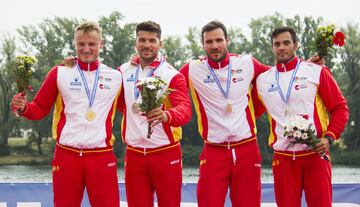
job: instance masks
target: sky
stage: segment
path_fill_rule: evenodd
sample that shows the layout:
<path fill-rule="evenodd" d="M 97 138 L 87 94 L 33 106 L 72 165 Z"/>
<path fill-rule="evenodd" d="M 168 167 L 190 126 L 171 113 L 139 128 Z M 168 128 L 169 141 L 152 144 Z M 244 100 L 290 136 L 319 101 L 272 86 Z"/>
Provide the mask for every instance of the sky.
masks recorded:
<path fill-rule="evenodd" d="M 107 16 L 114 11 L 118 11 L 124 15 L 123 23 L 134 23 L 148 20 L 152 20 L 160 24 L 163 32 L 163 36 L 175 35 L 184 36 L 191 25 L 200 28 L 205 24 L 212 20 L 216 19 L 221 21 L 228 27 L 237 27 L 242 29 L 247 34 L 249 24 L 251 20 L 268 15 L 272 15 L 277 11 L 285 17 L 292 17 L 298 14 L 302 16 L 324 17 L 326 23 L 333 23 L 339 26 L 346 26 L 347 23 L 360 23 L 360 0 L 343 0 L 339 1 L 319 0 L 300 0 L 296 1 L 276 0 L 251 0 L 247 1 L 239 0 L 180 0 L 176 1 L 172 0 L 31 0 L 0 0 L 0 41 L 8 34 L 15 35 L 16 29 L 24 25 L 35 25 L 41 23 L 44 18 L 51 18 L 55 16 L 64 17 L 68 17 L 83 18 L 96 21 L 101 16 Z"/>

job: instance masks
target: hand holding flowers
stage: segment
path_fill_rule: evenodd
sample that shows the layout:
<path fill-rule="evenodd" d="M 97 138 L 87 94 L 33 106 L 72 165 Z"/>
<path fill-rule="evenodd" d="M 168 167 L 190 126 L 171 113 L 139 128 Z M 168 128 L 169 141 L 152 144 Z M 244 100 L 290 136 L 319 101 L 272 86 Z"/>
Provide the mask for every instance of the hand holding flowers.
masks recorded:
<path fill-rule="evenodd" d="M 160 118 L 163 111 L 160 108 L 163 102 L 165 97 L 171 92 L 172 89 L 166 88 L 166 82 L 159 77 L 146 77 L 145 79 L 139 80 L 136 85 L 141 94 L 141 102 L 139 105 L 140 111 L 144 113 L 148 116 L 148 129 L 147 138 L 150 138 L 152 133 L 152 126 L 158 124 L 153 122 L 154 120 L 158 120 Z"/>
<path fill-rule="evenodd" d="M 12 108 L 17 118 L 20 118 L 20 112 L 25 106 L 26 101 L 27 103 L 26 95 L 26 91 L 31 91 L 33 90 L 31 86 L 29 85 L 31 76 L 35 72 L 34 65 L 37 61 L 34 57 L 26 56 L 17 56 L 15 61 L 16 65 L 16 67 L 14 71 L 15 75 L 17 88 L 19 93 L 15 95 L 12 101 Z"/>
<path fill-rule="evenodd" d="M 288 140 L 289 138 L 289 143 L 288 147 L 292 147 L 296 144 L 304 144 L 314 150 L 317 146 L 318 143 L 320 142 L 310 122 L 302 116 L 298 115 L 295 115 L 291 117 L 289 122 L 288 122 L 284 128 L 284 135 Z M 330 160 L 329 156 L 324 153 L 320 154 L 324 159 L 329 160 Z"/>

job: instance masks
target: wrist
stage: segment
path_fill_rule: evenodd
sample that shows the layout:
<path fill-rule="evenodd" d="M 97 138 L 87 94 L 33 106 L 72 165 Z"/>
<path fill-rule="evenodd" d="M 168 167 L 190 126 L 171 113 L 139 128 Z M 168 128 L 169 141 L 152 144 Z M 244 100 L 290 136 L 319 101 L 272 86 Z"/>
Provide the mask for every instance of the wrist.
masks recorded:
<path fill-rule="evenodd" d="M 332 143 L 333 145 L 334 139 L 334 138 L 330 136 L 325 136 L 324 139 L 325 137 L 328 141 L 331 147 Z"/>

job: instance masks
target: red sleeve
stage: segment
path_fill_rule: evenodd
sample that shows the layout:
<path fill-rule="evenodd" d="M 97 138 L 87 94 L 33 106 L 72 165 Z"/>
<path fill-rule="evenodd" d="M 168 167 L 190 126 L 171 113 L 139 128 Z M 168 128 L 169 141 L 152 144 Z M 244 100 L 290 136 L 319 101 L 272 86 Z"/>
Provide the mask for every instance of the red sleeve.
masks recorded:
<path fill-rule="evenodd" d="M 189 74 L 188 76 L 189 72 L 189 64 L 191 63 L 188 63 L 186 64 L 180 68 L 179 72 L 182 73 L 185 78 L 186 84 L 187 84 L 187 88 L 189 88 Z"/>
<path fill-rule="evenodd" d="M 124 85 L 123 82 L 122 82 L 120 90 L 120 92 L 119 97 L 118 95 L 116 102 L 117 100 L 117 109 L 119 112 L 123 112 L 123 111 L 125 107 L 124 89 Z M 120 68 L 119 66 L 116 70 L 120 71 L 121 72 Z"/>
<path fill-rule="evenodd" d="M 254 82 L 256 82 L 256 77 L 257 79 L 258 75 L 266 71 L 271 67 L 269 66 L 268 66 L 264 64 L 263 64 L 256 59 L 254 58 L 252 58 L 253 63 L 254 67 L 254 76 L 252 81 L 254 85 Z"/>
<path fill-rule="evenodd" d="M 37 120 L 41 119 L 47 115 L 50 111 L 56 99 L 58 94 L 57 81 L 57 74 L 58 68 L 57 66 L 50 70 L 42 84 L 42 85 L 32 101 L 27 103 L 25 109 L 22 113 L 21 115 L 28 119 L 33 120 Z"/>
<path fill-rule="evenodd" d="M 319 94 L 327 109 L 330 115 L 330 121 L 325 135 L 333 137 L 334 139 L 338 139 L 346 124 L 349 118 L 349 110 L 345 99 L 341 91 L 336 82 L 333 78 L 330 71 L 325 67 L 323 67 L 320 76 L 320 80 L 318 90 Z"/>
<path fill-rule="evenodd" d="M 256 118 L 260 117 L 262 114 L 266 112 L 266 109 L 261 100 L 258 93 L 257 89 L 257 85 L 256 81 L 255 81 L 251 90 L 251 95 L 253 99 L 253 103 L 254 107 L 255 115 Z"/>
<path fill-rule="evenodd" d="M 174 90 L 169 94 L 170 101 L 172 106 L 173 107 L 166 111 L 166 113 L 169 119 L 168 120 L 167 124 L 168 124 L 174 127 L 182 126 L 183 125 L 190 121 L 192 114 L 191 105 L 187 87 L 186 84 L 185 77 L 180 73 L 175 76 L 172 79 L 168 87 Z"/>

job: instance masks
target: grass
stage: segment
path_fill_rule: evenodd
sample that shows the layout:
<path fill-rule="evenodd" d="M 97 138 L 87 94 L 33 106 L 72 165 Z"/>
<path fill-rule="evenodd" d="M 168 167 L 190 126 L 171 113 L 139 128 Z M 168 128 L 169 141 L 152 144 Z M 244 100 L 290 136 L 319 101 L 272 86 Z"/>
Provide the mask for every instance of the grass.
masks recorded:
<path fill-rule="evenodd" d="M 47 139 L 42 146 L 44 153 L 44 155 L 38 155 L 37 152 L 36 146 L 34 143 L 31 145 L 31 149 L 29 149 L 28 145 L 28 141 L 29 141 L 27 137 L 24 138 L 20 137 L 13 137 L 8 139 L 8 143 L 10 147 L 11 155 L 7 156 L 0 156 L 0 165 L 47 165 L 51 164 L 52 157 L 52 153 L 50 149 L 51 142 L 54 142 L 50 139 Z"/>

